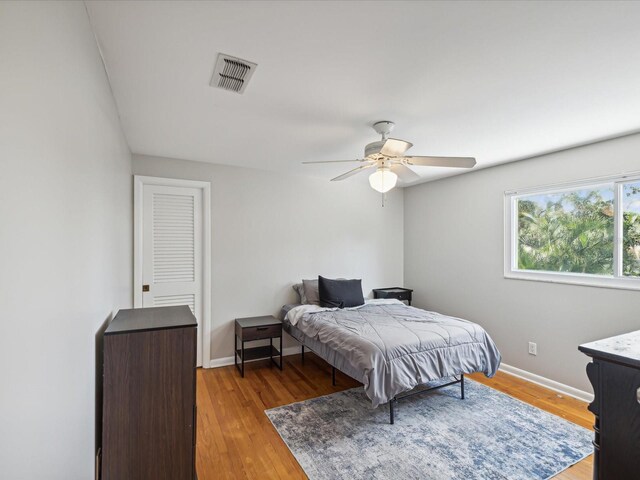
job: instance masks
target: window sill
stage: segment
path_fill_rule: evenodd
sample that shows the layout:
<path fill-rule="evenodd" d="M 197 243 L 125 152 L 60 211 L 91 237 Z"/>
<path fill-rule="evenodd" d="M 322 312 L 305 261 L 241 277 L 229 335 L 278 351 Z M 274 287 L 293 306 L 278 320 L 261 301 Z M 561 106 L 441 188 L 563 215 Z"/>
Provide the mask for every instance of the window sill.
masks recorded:
<path fill-rule="evenodd" d="M 549 283 L 555 283 L 602 288 L 606 288 L 626 290 L 640 290 L 640 278 L 618 278 L 596 275 L 574 275 L 562 273 L 527 271 L 508 271 L 504 273 L 504 279 L 509 279 L 535 281 Z"/>

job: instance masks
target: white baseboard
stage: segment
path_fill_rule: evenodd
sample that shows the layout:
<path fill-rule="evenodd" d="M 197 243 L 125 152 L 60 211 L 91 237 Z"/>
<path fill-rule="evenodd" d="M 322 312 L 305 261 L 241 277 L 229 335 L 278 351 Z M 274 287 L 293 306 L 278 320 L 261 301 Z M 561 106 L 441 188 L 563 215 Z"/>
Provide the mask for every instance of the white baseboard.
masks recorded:
<path fill-rule="evenodd" d="M 215 359 L 211 359 L 207 368 L 216 368 L 225 366 L 234 365 L 234 356 L 229 356 Z M 287 356 L 301 353 L 301 346 L 291 346 L 293 347 L 288 347 L 283 350 L 283 356 Z M 256 360 L 250 360 L 245 363 L 248 363 L 254 361 L 259 361 L 260 359 Z"/>
<path fill-rule="evenodd" d="M 503 372 L 555 391 L 564 395 L 566 395 L 588 403 L 592 402 L 594 398 L 593 394 L 572 387 L 521 369 L 502 363 L 499 370 Z"/>

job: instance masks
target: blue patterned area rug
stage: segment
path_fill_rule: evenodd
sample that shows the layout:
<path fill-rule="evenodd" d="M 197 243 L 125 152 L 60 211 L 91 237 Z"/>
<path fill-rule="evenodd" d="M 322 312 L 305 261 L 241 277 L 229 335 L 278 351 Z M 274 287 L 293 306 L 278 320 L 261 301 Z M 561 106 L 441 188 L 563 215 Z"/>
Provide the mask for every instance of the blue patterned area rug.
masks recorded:
<path fill-rule="evenodd" d="M 465 379 L 466 400 L 461 400 L 459 385 L 397 401 L 395 425 L 389 425 L 389 414 L 386 405 L 373 410 L 361 387 L 268 410 L 266 414 L 311 480 L 328 479 L 439 479 L 490 479 L 529 480 L 550 478 L 592 453 L 592 433 L 588 430 L 474 381 Z"/>

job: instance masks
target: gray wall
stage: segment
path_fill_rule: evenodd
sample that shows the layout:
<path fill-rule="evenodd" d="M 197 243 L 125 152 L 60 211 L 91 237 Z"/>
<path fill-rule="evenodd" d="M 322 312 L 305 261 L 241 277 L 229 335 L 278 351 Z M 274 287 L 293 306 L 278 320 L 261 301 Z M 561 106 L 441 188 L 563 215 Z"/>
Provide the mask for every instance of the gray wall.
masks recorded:
<path fill-rule="evenodd" d="M 88 480 L 94 477 L 96 354 L 96 333 L 118 308 L 131 306 L 132 196 L 131 157 L 119 125 L 117 113 L 83 2 L 0 2 L 0 249 L 0 479 Z"/>
<path fill-rule="evenodd" d="M 583 342 L 640 329 L 640 292 L 509 279 L 503 278 L 503 191 L 637 170 L 640 170 L 640 135 L 634 135 L 482 170 L 405 189 L 405 286 L 415 289 L 415 305 L 472 320 L 484 326 L 497 343 L 505 363 L 586 391 L 592 391 L 583 369 L 588 359 L 577 351 L 577 346 Z M 527 345 L 530 340 L 538 344 L 538 356 L 528 355 Z"/>
<path fill-rule="evenodd" d="M 390 192 L 385 208 L 381 207 L 380 195 L 363 182 L 331 182 L 323 179 L 181 160 L 134 155 L 133 168 L 134 174 L 211 181 L 212 235 L 212 316 L 211 359 L 223 359 L 233 354 L 233 322 L 236 317 L 278 314 L 281 306 L 295 300 L 292 284 L 304 278 L 316 278 L 318 274 L 330 277 L 362 278 L 365 295 L 370 294 L 372 288 L 401 284 L 403 277 L 403 193 L 400 188 Z M 293 341 L 287 341 L 285 347 L 294 345 Z"/>

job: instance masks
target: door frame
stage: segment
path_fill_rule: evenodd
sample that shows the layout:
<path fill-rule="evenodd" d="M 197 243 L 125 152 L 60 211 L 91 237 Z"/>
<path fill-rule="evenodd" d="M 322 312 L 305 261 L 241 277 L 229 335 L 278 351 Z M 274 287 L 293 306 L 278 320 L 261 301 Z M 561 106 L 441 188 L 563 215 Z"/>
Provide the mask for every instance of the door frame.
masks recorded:
<path fill-rule="evenodd" d="M 201 320 L 202 336 L 202 368 L 210 368 L 211 324 L 211 182 L 190 180 L 134 175 L 134 266 L 133 291 L 134 308 L 141 308 L 143 304 L 142 297 L 143 273 L 143 243 L 142 239 L 143 225 L 143 191 L 145 185 L 154 185 L 193 188 L 202 189 L 202 209 L 203 249 L 202 256 L 203 266 L 202 271 L 203 275 L 202 282 L 202 306 L 203 316 Z"/>

